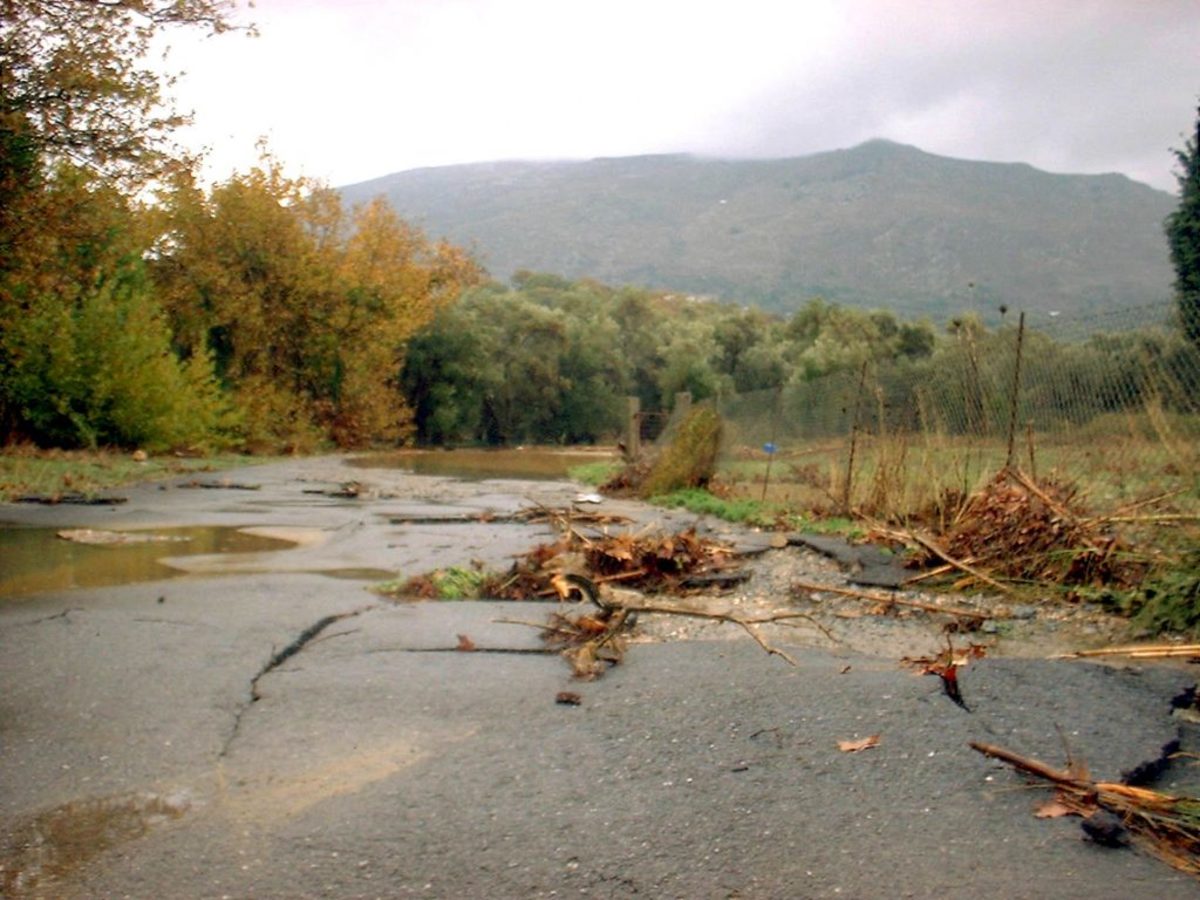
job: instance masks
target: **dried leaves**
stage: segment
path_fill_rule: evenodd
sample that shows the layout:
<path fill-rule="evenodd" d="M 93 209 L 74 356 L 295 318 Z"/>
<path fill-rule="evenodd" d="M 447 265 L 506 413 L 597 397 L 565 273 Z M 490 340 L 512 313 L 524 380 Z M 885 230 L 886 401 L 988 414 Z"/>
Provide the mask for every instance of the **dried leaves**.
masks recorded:
<path fill-rule="evenodd" d="M 880 744 L 881 734 L 875 734 L 860 739 L 850 740 L 842 740 L 838 741 L 838 747 L 840 751 L 848 753 L 858 752 L 876 747 Z"/>
<path fill-rule="evenodd" d="M 1077 501 L 1076 488 L 1049 480 L 1037 482 L 1018 469 L 1004 468 L 980 490 L 968 498 L 952 521 L 947 522 L 936 540 L 916 532 L 878 531 L 885 537 L 902 540 L 916 550 L 915 565 L 930 566 L 945 562 L 947 570 L 959 570 L 964 576 L 960 585 L 977 581 L 1007 592 L 1000 580 L 1044 582 L 1066 585 L 1129 585 L 1144 575 L 1144 566 L 1130 561 L 1120 537 L 1108 530 L 1104 519 L 1088 518 Z"/>
<path fill-rule="evenodd" d="M 622 633 L 629 623 L 628 614 L 623 610 L 597 615 L 586 613 L 567 614 L 558 612 L 552 613 L 541 635 L 548 647 L 559 650 L 570 666 L 573 676 L 581 680 L 593 680 L 604 674 L 610 666 L 619 664 L 624 658 L 626 643 Z"/>
<path fill-rule="evenodd" d="M 698 536 L 693 529 L 676 533 L 654 534 L 625 534 L 588 537 L 571 528 L 556 543 L 539 545 L 518 559 L 507 573 L 490 578 L 483 586 L 484 595 L 501 599 L 529 599 L 554 596 L 551 577 L 567 568 L 583 569 L 597 583 L 620 581 L 622 585 L 648 592 L 680 592 L 687 578 L 722 571 L 731 565 L 733 553 L 726 545 Z"/>
<path fill-rule="evenodd" d="M 949 635 L 947 635 L 947 648 L 934 657 L 906 657 L 901 660 L 902 664 L 915 668 L 923 675 L 936 675 L 941 679 L 945 693 L 954 703 L 966 711 L 971 712 L 963 697 L 959 680 L 959 670 L 967 665 L 970 661 L 985 656 L 987 650 L 983 645 L 972 643 L 961 649 L 955 649 Z"/>

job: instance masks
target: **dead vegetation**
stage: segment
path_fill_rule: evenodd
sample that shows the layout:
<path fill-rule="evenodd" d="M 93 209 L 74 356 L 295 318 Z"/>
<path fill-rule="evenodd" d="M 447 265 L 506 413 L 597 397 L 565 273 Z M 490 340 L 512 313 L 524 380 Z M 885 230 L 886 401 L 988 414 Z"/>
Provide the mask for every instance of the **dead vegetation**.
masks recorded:
<path fill-rule="evenodd" d="M 489 577 L 482 585 L 483 595 L 491 598 L 516 600 L 545 599 L 557 595 L 550 579 L 564 572 L 585 575 L 597 584 L 619 582 L 622 586 L 648 593 L 684 593 L 689 578 L 727 571 L 736 565 L 735 555 L 728 545 L 697 535 L 694 529 L 672 533 L 645 532 L 590 536 L 573 527 L 568 527 L 556 542 L 539 545 L 517 559 L 507 572 Z"/>
<path fill-rule="evenodd" d="M 942 505 L 925 517 L 913 517 L 917 524 L 904 529 L 872 522 L 872 536 L 902 545 L 910 551 L 910 565 L 926 571 L 913 581 L 935 574 L 956 574 L 955 588 L 960 589 L 982 584 L 1008 594 L 1016 584 L 1067 587 L 1129 587 L 1143 580 L 1149 567 L 1146 556 L 1137 554 L 1132 544 L 1115 528 L 1113 518 L 1090 516 L 1078 498 L 1076 487 L 1047 479 L 1039 482 L 1017 468 L 1004 467 L 979 490 L 962 500 L 956 513 L 947 519 Z"/>
<path fill-rule="evenodd" d="M 1023 773 L 1047 782 L 1055 788 L 1054 800 L 1039 806 L 1035 813 L 1040 819 L 1071 815 L 1083 817 L 1083 830 L 1093 841 L 1108 846 L 1121 846 L 1132 843 L 1183 872 L 1200 877 L 1200 799 L 1172 795 L 1125 783 L 1092 781 L 1083 762 L 1069 756 L 1066 769 L 1057 769 L 1037 760 L 991 744 L 971 742 L 970 746 L 981 754 L 1007 763 Z"/>

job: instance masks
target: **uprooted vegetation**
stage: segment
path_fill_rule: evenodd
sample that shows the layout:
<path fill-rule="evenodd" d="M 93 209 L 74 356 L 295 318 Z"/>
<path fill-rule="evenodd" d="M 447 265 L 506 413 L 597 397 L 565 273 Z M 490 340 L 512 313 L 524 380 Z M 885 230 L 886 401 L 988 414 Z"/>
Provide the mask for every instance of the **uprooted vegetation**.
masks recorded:
<path fill-rule="evenodd" d="M 604 492 L 630 494 L 646 499 L 681 490 L 707 487 L 715 475 L 722 430 L 720 415 L 710 406 L 702 405 L 694 408 L 684 417 L 672 439 L 658 452 L 630 461 L 628 465 L 602 486 Z"/>
<path fill-rule="evenodd" d="M 767 643 L 756 627 L 769 623 L 788 625 L 805 619 L 832 640 L 832 635 L 807 613 L 786 609 L 755 615 L 690 606 L 675 601 L 657 602 L 654 595 L 679 595 L 725 589 L 748 579 L 734 547 L 700 535 L 692 528 L 677 532 L 644 531 L 612 535 L 605 533 L 587 534 L 572 525 L 569 511 L 561 511 L 557 520 L 562 534 L 557 540 L 537 546 L 519 557 L 507 571 L 496 573 L 459 569 L 437 571 L 376 587 L 380 593 L 406 600 L 448 598 L 444 587 L 451 583 L 463 591 L 453 590 L 453 598 L 523 601 L 586 601 L 577 611 L 554 610 L 544 623 L 502 621 L 539 627 L 547 647 L 561 653 L 578 679 L 593 680 L 624 659 L 627 635 L 640 612 L 715 620 L 740 626 L 767 652 L 794 664 L 794 660 L 785 652 Z"/>
<path fill-rule="evenodd" d="M 675 533 L 651 533 L 587 536 L 575 530 L 565 531 L 557 541 L 536 547 L 518 559 L 508 571 L 488 578 L 482 586 L 484 595 L 492 598 L 519 600 L 553 596 L 551 581 L 554 575 L 567 571 L 585 574 L 597 584 L 614 583 L 646 593 L 679 592 L 725 579 L 734 580 L 735 555 L 728 545 L 698 535 L 693 529 Z"/>
<path fill-rule="evenodd" d="M 877 536 L 902 543 L 912 551 L 910 562 L 914 568 L 942 567 L 961 575 L 955 587 L 967 587 L 973 582 L 1078 586 L 1130 585 L 1146 574 L 1147 560 L 1134 553 L 1131 545 L 1103 517 L 1090 517 L 1076 502 L 1076 488 L 1050 480 L 1039 484 L 1019 470 L 1005 468 L 963 502 L 954 517 L 942 523 L 940 534 L 916 527 L 907 530 L 881 525 L 874 530 Z"/>
<path fill-rule="evenodd" d="M 1151 511 L 1170 499 L 1170 495 L 1149 498 L 1104 515 L 1094 515 L 1085 507 L 1077 485 L 1050 479 L 1037 480 L 1018 469 L 1005 467 L 976 492 L 958 501 L 952 515 L 945 515 L 945 504 L 924 517 L 915 517 L 903 528 L 884 523 L 872 522 L 872 536 L 908 550 L 910 566 L 922 570 L 912 581 L 923 581 L 931 576 L 946 575 L 952 588 L 962 590 L 978 586 L 1037 599 L 1058 597 L 1068 602 L 1099 601 L 1112 611 L 1134 617 L 1135 625 L 1155 631 L 1194 631 L 1200 627 L 1200 554 L 1190 548 L 1197 517 L 1172 511 Z"/>

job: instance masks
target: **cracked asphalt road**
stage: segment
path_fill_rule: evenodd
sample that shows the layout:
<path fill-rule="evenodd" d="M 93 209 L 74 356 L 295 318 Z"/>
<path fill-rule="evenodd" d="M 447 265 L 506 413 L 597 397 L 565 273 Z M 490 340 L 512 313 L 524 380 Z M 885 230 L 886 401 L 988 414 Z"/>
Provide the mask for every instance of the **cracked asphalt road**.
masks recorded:
<path fill-rule="evenodd" d="M 263 485 L 254 492 L 136 488 L 125 506 L 110 509 L 2 508 L 0 519 L 31 525 L 125 528 L 194 524 L 254 526 L 308 535 L 295 550 L 188 562 L 190 576 L 121 587 L 54 592 L 0 603 L 0 884 L 5 895 L 60 897 L 809 897 L 1196 897 L 1197 882 L 1136 851 L 1105 849 L 1084 840 L 1076 819 L 1038 820 L 1030 812 L 1044 793 L 966 746 L 976 739 L 1060 764 L 1064 737 L 1100 778 L 1117 778 L 1179 737 L 1193 750 L 1196 736 L 1170 715 L 1169 699 L 1196 679 L 1182 668 L 996 658 L 975 662 L 962 674 L 972 713 L 952 705 L 935 679 L 914 677 L 891 657 L 866 655 L 804 635 L 787 647 L 797 668 L 767 655 L 746 636 L 635 645 L 624 663 L 593 684 L 572 683 L 561 659 L 540 653 L 536 630 L 496 619 L 542 619 L 545 608 L 493 603 L 391 605 L 364 590 L 364 582 L 321 572 L 431 569 L 477 559 L 496 566 L 549 536 L 537 526 L 394 525 L 391 519 L 418 511 L 506 511 L 531 500 L 553 506 L 570 502 L 579 487 L 563 483 L 459 482 L 348 469 L 336 458 L 241 469 L 230 477 Z M 304 491 L 350 479 L 378 481 L 380 493 L 351 502 Z M 877 749 L 839 753 L 837 741 L 881 734 Z M 628 504 L 626 512 L 677 527 L 687 519 Z M 1176 764 L 1159 786 L 1168 790 L 1195 777 Z M 583 695 L 577 708 L 553 702 L 564 688 Z M 458 634 L 468 634 L 481 651 L 454 652 Z"/>

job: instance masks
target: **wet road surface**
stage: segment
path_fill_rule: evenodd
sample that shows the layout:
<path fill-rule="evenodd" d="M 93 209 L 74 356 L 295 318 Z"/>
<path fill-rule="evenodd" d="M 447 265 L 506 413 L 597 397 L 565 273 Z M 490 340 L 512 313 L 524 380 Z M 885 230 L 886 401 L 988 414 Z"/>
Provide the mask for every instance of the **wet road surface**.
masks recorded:
<path fill-rule="evenodd" d="M 242 469 L 227 477 L 260 485 L 255 492 L 142 487 L 125 491 L 130 503 L 109 509 L 3 508 L 0 520 L 50 528 L 251 527 L 301 542 L 284 550 L 180 557 L 182 577 L 117 586 L 52 590 L 0 602 L 0 879 L 5 895 L 61 897 L 932 897 L 1194 897 L 1197 883 L 1143 854 L 1084 841 L 1076 819 L 1035 820 L 1031 810 L 1047 793 L 966 747 L 981 740 L 1061 765 L 1065 739 L 1100 778 L 1116 779 L 1178 738 L 1194 743 L 1191 727 L 1170 716 L 1170 699 L 1195 679 L 1186 669 L 1005 658 L 980 659 L 963 673 L 972 713 L 951 704 L 936 678 L 915 677 L 892 656 L 869 656 L 801 632 L 785 647 L 800 665 L 792 668 L 745 637 L 634 645 L 624 663 L 594 683 L 573 682 L 562 659 L 542 653 L 536 629 L 497 619 L 542 620 L 545 606 L 490 603 L 393 604 L 366 591 L 367 578 L 479 561 L 497 567 L 551 535 L 543 526 L 394 524 L 419 512 L 504 512 L 531 503 L 569 504 L 580 486 L 557 482 L 467 482 L 353 470 L 334 458 Z M 374 487 L 353 501 L 310 492 L 358 478 Z M 625 504 L 630 515 L 678 528 L 692 518 Z M 837 742 L 879 734 L 878 748 L 842 754 Z M 1176 765 L 1159 788 L 1194 777 Z M 562 689 L 581 694 L 578 707 L 554 702 Z M 478 651 L 457 652 L 458 635 L 468 635 Z"/>

